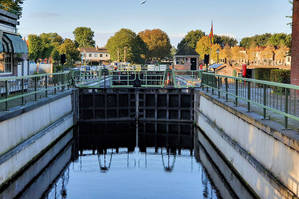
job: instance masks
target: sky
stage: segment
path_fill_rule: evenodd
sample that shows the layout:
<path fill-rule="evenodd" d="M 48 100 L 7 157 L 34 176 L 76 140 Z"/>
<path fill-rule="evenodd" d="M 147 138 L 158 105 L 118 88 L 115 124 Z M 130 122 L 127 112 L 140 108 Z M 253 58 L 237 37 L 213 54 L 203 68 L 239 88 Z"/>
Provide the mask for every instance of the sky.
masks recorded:
<path fill-rule="evenodd" d="M 75 28 L 80 26 L 89 27 L 95 32 L 95 40 L 97 45 L 101 47 L 105 45 L 110 36 L 122 28 L 128 28 L 137 33 L 146 29 L 160 28 L 169 35 L 172 45 L 176 46 L 181 39 L 191 30 L 200 29 L 209 34 L 211 27 L 211 21 L 213 21 L 214 27 L 214 34 L 231 36 L 239 40 L 244 37 L 265 33 L 281 33 L 279 32 L 291 33 L 291 28 L 286 24 L 291 21 L 285 17 L 292 14 L 292 8 L 288 0 L 149 0 L 143 5 L 141 5 L 142 0 L 25 0 L 23 8 L 23 14 L 18 29 L 20 34 L 26 37 L 29 34 L 39 34 L 45 32 L 56 32 L 62 36 L 73 39 L 72 33 Z"/>

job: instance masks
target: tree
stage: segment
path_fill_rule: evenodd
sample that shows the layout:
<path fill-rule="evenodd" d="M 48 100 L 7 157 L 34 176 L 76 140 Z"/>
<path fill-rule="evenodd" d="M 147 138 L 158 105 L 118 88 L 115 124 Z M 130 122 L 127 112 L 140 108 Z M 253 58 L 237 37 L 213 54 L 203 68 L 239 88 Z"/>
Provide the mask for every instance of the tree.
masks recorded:
<path fill-rule="evenodd" d="M 217 54 L 217 50 L 221 51 L 219 50 L 221 50 L 221 46 L 218 44 L 213 44 L 211 48 L 211 60 L 213 60 L 215 62 L 219 61 L 218 60 L 219 57 L 220 59 L 220 55 Z"/>
<path fill-rule="evenodd" d="M 290 50 L 288 47 L 282 47 L 280 48 L 275 50 L 275 59 L 276 63 L 277 61 L 283 64 L 285 63 L 285 59 L 288 54 Z"/>
<path fill-rule="evenodd" d="M 240 47 L 242 47 L 246 49 L 249 49 L 252 44 L 252 38 L 248 37 L 243 38 L 240 42 Z"/>
<path fill-rule="evenodd" d="M 158 59 L 158 60 L 162 59 L 166 57 L 169 57 L 171 48 L 170 40 L 167 34 L 161 30 L 159 29 L 154 29 L 152 30 L 147 30 L 143 31 L 138 34 L 143 41 L 146 45 L 148 50 L 148 58 L 153 59 Z"/>
<path fill-rule="evenodd" d="M 252 63 L 253 62 L 255 61 L 256 57 L 257 49 L 256 51 L 256 46 L 255 45 L 251 45 L 249 49 L 247 51 L 248 61 Z"/>
<path fill-rule="evenodd" d="M 232 54 L 231 47 L 228 45 L 227 45 L 221 50 L 220 55 L 221 59 L 225 60 L 225 63 L 230 63 L 232 59 L 233 55 Z"/>
<path fill-rule="evenodd" d="M 76 47 L 75 43 L 70 39 L 65 39 L 63 43 L 63 44 L 60 45 L 59 49 L 59 53 L 60 55 L 65 54 L 66 56 L 66 64 L 69 65 L 73 65 L 75 61 L 81 60 L 80 59 L 80 53 Z"/>
<path fill-rule="evenodd" d="M 214 43 L 218 44 L 222 47 L 226 46 L 227 45 L 231 47 L 232 47 L 238 44 L 238 41 L 237 40 L 233 38 L 228 36 L 224 36 L 214 35 Z"/>
<path fill-rule="evenodd" d="M 2 5 L 1 8 L 15 14 L 20 18 L 22 15 L 22 9 L 23 11 L 22 5 L 24 1 L 22 0 L 0 0 L 0 5 Z"/>
<path fill-rule="evenodd" d="M 274 60 L 275 53 L 275 48 L 272 46 L 267 46 L 261 53 L 261 57 L 264 58 L 262 59 L 267 61 L 266 65 L 267 64 L 270 64 L 272 60 L 273 62 Z"/>
<path fill-rule="evenodd" d="M 170 55 L 172 59 L 176 54 L 177 52 L 177 49 L 174 47 L 176 46 L 172 46 L 171 50 L 170 51 Z"/>
<path fill-rule="evenodd" d="M 79 27 L 75 29 L 73 33 L 75 38 L 75 42 L 77 46 L 77 47 L 81 48 L 90 47 L 95 47 L 95 41 L 93 40 L 94 36 L 94 32 L 90 29 L 92 28 L 84 27 Z"/>
<path fill-rule="evenodd" d="M 187 55 L 191 55 L 196 54 L 196 51 L 195 51 L 197 43 L 204 35 L 205 37 L 205 32 L 204 32 L 200 30 L 193 30 L 187 33 L 187 34 L 178 45 L 177 48 L 177 52 L 178 54 Z"/>
<path fill-rule="evenodd" d="M 248 49 L 253 45 L 256 46 L 262 47 L 266 47 L 268 44 L 269 40 L 272 36 L 272 34 L 268 33 L 264 33 L 266 34 L 259 35 L 255 35 L 251 37 L 246 37 L 241 40 L 240 45 L 240 46 L 245 48 Z"/>
<path fill-rule="evenodd" d="M 211 45 L 210 40 L 208 36 L 205 36 L 201 38 L 197 43 L 196 47 L 196 51 L 200 56 L 203 60 L 205 55 L 209 55 L 211 51 Z"/>
<path fill-rule="evenodd" d="M 29 35 L 28 38 L 28 47 L 29 55 L 29 59 L 34 60 L 36 62 L 41 58 L 42 58 L 43 49 L 42 45 L 42 41 L 40 37 L 36 35 Z"/>
<path fill-rule="evenodd" d="M 108 50 L 113 61 L 118 61 L 118 59 L 121 61 L 126 61 L 134 63 L 144 63 L 145 57 L 147 53 L 147 49 L 146 45 L 141 38 L 132 31 L 128 29 L 121 29 L 121 30 L 114 34 L 114 36 L 110 37 L 106 45 L 106 47 Z"/>
<path fill-rule="evenodd" d="M 289 41 L 290 39 L 287 34 L 283 33 L 275 33 L 277 34 L 273 34 L 270 38 L 267 44 L 276 48 L 277 50 L 280 47 L 286 46 L 290 45 L 290 41 Z"/>
<path fill-rule="evenodd" d="M 232 61 L 233 60 L 237 62 L 241 59 L 242 59 L 241 55 L 241 51 L 240 47 L 236 46 L 235 46 L 231 48 L 232 57 Z"/>

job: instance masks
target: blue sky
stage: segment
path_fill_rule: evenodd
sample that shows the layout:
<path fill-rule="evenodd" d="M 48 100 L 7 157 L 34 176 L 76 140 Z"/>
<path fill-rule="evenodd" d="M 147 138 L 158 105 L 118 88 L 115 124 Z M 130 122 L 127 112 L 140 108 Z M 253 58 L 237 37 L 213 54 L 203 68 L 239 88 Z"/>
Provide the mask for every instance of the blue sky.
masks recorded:
<path fill-rule="evenodd" d="M 25 36 L 32 33 L 37 34 L 44 32 L 56 32 L 65 37 L 73 38 L 72 32 L 76 27 L 81 26 L 91 27 L 95 33 L 95 39 L 98 46 L 104 46 L 108 38 L 121 28 L 129 28 L 137 33 L 145 29 L 159 28 L 167 32 L 173 45 L 176 45 L 189 30 L 200 29 L 209 34 L 212 19 L 214 23 L 214 33 L 216 34 L 233 36 L 238 39 L 256 34 L 282 32 L 291 33 L 291 28 L 286 25 L 289 21 L 285 16 L 291 15 L 291 6 L 287 0 L 148 0 L 145 5 L 140 5 L 141 0 L 25 0 L 23 14 L 23 16 L 20 21 L 19 32 Z"/>

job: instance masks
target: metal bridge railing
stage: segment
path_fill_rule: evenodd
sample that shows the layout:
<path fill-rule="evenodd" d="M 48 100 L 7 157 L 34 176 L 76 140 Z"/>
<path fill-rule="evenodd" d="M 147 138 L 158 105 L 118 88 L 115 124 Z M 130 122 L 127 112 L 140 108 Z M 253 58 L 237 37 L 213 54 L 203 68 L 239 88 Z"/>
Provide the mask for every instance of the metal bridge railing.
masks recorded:
<path fill-rule="evenodd" d="M 202 71 L 197 70 L 199 71 L 194 70 L 190 71 L 191 70 L 172 70 L 173 83 L 174 87 L 179 88 L 187 88 L 200 87 L 201 85 L 201 77 Z"/>
<path fill-rule="evenodd" d="M 233 103 L 237 106 L 242 106 L 247 108 L 248 112 L 252 111 L 261 114 L 264 119 L 270 119 L 279 122 L 283 122 L 286 129 L 289 128 L 299 130 L 299 86 L 259 80 L 244 78 L 219 75 L 212 73 L 202 72 L 202 88 L 211 93 L 218 96 L 218 98 L 222 98 Z"/>
<path fill-rule="evenodd" d="M 35 101 L 42 98 L 46 98 L 51 95 L 61 92 L 67 89 L 71 86 L 72 82 L 72 78 L 71 73 L 67 72 L 63 72 L 61 73 L 43 74 L 26 76 L 18 77 L 14 77 L 0 78 L 0 112 L 9 110 L 9 109 L 17 106 L 24 105 L 27 103 Z"/>

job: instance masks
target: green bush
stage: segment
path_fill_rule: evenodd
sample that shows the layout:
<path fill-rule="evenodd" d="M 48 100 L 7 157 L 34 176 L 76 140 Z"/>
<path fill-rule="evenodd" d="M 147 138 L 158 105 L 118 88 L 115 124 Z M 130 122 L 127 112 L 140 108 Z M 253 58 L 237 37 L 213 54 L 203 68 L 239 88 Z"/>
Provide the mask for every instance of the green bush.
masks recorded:
<path fill-rule="evenodd" d="M 270 73 L 272 69 L 256 68 L 258 69 L 254 69 L 254 78 L 258 80 L 270 81 Z"/>
<path fill-rule="evenodd" d="M 276 82 L 279 83 L 283 83 L 290 84 L 290 70 L 277 69 L 273 69 L 272 71 L 271 69 L 270 76 L 270 81 Z"/>
<path fill-rule="evenodd" d="M 271 69 L 270 77 L 270 81 L 271 81 L 279 83 L 283 83 L 290 84 L 290 70 L 277 69 L 273 69 L 272 71 Z M 281 94 L 285 92 L 285 89 L 278 87 L 273 87 L 274 92 L 278 94 Z"/>

